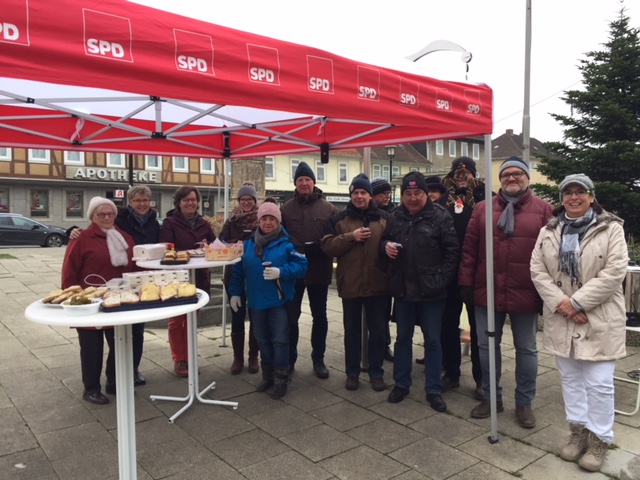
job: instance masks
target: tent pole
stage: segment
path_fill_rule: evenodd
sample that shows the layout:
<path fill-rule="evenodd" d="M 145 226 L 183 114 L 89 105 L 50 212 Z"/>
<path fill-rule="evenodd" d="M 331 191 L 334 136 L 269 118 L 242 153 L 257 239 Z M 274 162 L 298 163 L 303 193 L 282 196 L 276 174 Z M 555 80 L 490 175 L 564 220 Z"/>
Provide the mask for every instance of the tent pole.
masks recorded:
<path fill-rule="evenodd" d="M 229 183 L 231 164 L 229 157 L 223 159 L 224 192 L 224 218 L 227 219 L 229 210 Z M 222 296 L 222 341 L 221 346 L 226 348 L 226 333 L 227 301 L 226 289 L 223 281 Z M 223 268 L 223 277 L 224 275 L 224 266 Z"/>

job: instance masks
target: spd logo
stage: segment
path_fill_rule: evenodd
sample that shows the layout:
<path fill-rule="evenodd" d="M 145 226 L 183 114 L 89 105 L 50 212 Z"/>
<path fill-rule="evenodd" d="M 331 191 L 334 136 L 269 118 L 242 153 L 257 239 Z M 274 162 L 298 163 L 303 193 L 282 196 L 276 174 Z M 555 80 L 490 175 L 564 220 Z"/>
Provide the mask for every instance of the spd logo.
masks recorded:
<path fill-rule="evenodd" d="M 436 110 L 442 111 L 453 112 L 453 95 L 446 89 L 436 89 Z"/>
<path fill-rule="evenodd" d="M 380 74 L 379 70 L 362 66 L 358 66 L 357 91 L 357 96 L 359 99 L 378 102 L 380 98 Z"/>
<path fill-rule="evenodd" d="M 29 28 L 28 5 L 27 0 L 24 0 L 23 4 L 18 8 L 15 9 L 3 8 L 0 14 L 0 42 L 28 46 L 30 45 L 29 32 Z"/>
<path fill-rule="evenodd" d="M 174 29 L 174 36 L 176 48 L 175 56 L 176 66 L 179 71 L 203 74 L 213 76 L 215 75 L 213 64 L 214 53 L 212 37 L 192 32 L 182 30 Z"/>
<path fill-rule="evenodd" d="M 128 18 L 88 9 L 83 9 L 84 29 L 84 41 L 85 53 L 89 56 L 98 57 L 113 60 L 129 62 L 133 62 L 131 24 Z"/>
<path fill-rule="evenodd" d="M 248 77 L 251 82 L 272 85 L 280 85 L 279 75 L 280 71 L 279 54 L 277 49 L 260 45 L 251 44 L 247 44 L 248 60 Z"/>
<path fill-rule="evenodd" d="M 307 57 L 308 83 L 308 88 L 310 91 L 330 94 L 334 94 L 334 71 L 333 60 L 309 55 Z"/>
<path fill-rule="evenodd" d="M 419 107 L 419 87 L 418 83 L 405 79 L 400 78 L 400 84 L 399 101 L 400 105 L 411 107 Z"/>
<path fill-rule="evenodd" d="M 476 90 L 471 90 L 465 89 L 464 93 L 467 104 L 466 113 L 470 115 L 480 115 L 482 112 L 480 97 L 480 92 Z"/>

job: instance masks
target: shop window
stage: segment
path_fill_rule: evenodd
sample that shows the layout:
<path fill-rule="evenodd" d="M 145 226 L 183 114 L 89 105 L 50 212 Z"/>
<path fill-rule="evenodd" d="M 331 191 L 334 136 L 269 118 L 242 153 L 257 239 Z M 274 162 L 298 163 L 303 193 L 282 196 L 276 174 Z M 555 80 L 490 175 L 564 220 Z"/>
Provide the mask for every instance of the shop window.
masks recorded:
<path fill-rule="evenodd" d="M 4 189 L 0 189 L 0 212 L 7 213 L 5 212 L 10 212 L 9 195 L 9 189 L 2 188 Z"/>
<path fill-rule="evenodd" d="M 84 215 L 84 199 L 83 192 L 79 191 L 66 191 L 66 216 L 70 218 L 82 218 Z"/>
<path fill-rule="evenodd" d="M 49 192 L 46 190 L 30 190 L 31 210 L 31 217 L 49 217 Z"/>

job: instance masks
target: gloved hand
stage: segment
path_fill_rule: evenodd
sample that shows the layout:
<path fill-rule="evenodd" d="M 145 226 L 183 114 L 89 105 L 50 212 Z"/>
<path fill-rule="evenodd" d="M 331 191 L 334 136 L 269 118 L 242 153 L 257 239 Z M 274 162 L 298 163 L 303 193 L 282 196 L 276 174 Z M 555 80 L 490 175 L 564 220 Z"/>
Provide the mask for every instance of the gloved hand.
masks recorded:
<path fill-rule="evenodd" d="M 236 313 L 241 306 L 241 297 L 239 296 L 232 296 L 229 301 L 230 307 Z"/>
<path fill-rule="evenodd" d="M 264 279 L 267 280 L 275 280 L 279 278 L 280 276 L 280 269 L 276 267 L 268 267 L 264 269 Z"/>
<path fill-rule="evenodd" d="M 469 305 L 473 305 L 474 303 L 474 291 L 473 287 L 464 286 L 460 286 L 459 289 L 459 294 L 461 299 L 465 304 Z"/>

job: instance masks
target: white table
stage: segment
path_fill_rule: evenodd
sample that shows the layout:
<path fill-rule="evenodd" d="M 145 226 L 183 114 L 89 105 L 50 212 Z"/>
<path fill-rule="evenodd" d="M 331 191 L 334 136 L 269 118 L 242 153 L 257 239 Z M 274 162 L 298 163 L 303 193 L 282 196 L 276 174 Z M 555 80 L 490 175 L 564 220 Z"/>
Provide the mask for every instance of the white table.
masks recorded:
<path fill-rule="evenodd" d="M 223 401 L 207 399 L 202 396 L 215 387 L 217 383 L 214 381 L 200 392 L 199 387 L 198 362 L 197 324 L 197 313 L 194 309 L 187 316 L 188 373 L 188 391 L 186 397 L 176 397 L 156 395 L 150 395 L 151 400 L 161 400 L 187 403 L 168 420 L 172 423 L 197 400 L 201 403 L 226 406 L 230 406 L 234 409 L 238 409 L 238 402 Z M 189 270 L 190 282 L 195 284 L 195 271 L 199 269 L 221 267 L 237 263 L 241 260 L 241 256 L 231 261 L 208 261 L 202 257 L 192 257 L 187 264 L 173 265 L 162 265 L 160 260 L 145 260 L 136 262 L 140 268 L 149 269 L 180 270 Z"/>
<path fill-rule="evenodd" d="M 640 410 L 640 380 L 634 380 L 627 378 L 613 376 L 616 380 L 635 385 L 638 387 L 635 407 L 634 411 L 626 412 L 618 410 L 614 410 L 615 413 L 628 416 L 632 416 Z M 626 329 L 627 331 L 640 332 L 640 327 L 631 327 L 627 326 Z"/>
<path fill-rule="evenodd" d="M 119 478 L 123 480 L 135 480 L 137 476 L 134 390 L 133 371 L 133 354 L 131 324 L 163 319 L 192 312 L 209 303 L 209 294 L 198 289 L 199 298 L 198 302 L 183 305 L 107 313 L 101 312 L 85 316 L 67 316 L 61 306 L 48 306 L 38 301 L 29 305 L 25 311 L 25 317 L 32 322 L 53 326 L 72 327 L 101 327 L 114 326 L 115 343 L 116 393 L 119 470 Z"/>

